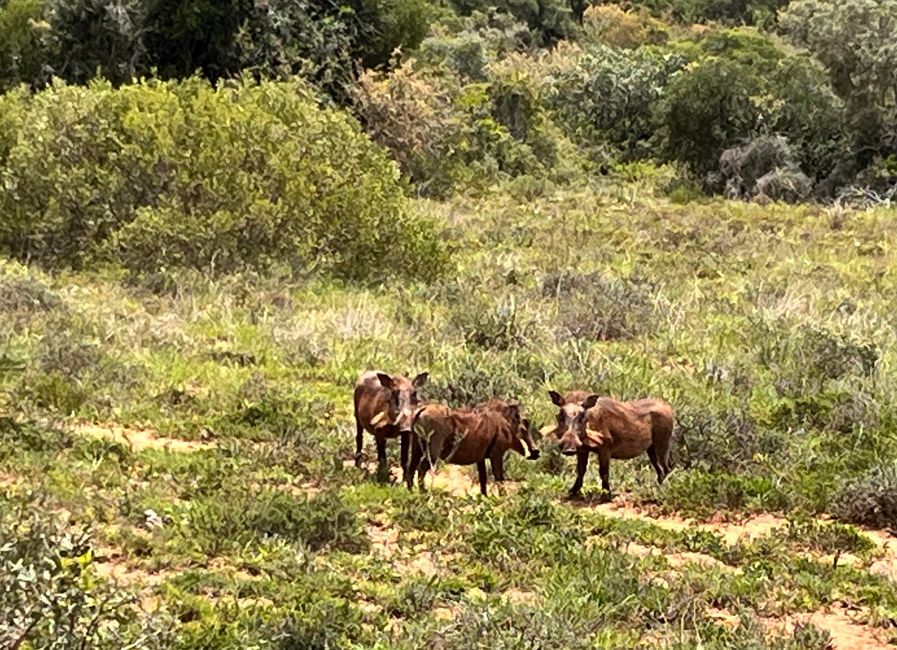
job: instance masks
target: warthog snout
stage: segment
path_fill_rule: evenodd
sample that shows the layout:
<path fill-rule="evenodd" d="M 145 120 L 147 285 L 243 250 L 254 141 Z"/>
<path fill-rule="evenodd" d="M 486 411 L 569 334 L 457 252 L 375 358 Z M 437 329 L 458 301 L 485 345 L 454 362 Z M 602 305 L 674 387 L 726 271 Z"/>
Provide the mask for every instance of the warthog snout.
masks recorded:
<path fill-rule="evenodd" d="M 566 456 L 571 456 L 576 455 L 582 444 L 578 437 L 574 434 L 569 432 L 561 437 L 559 444 L 561 453 Z"/>
<path fill-rule="evenodd" d="M 541 453 L 539 449 L 531 449 L 528 459 L 534 461 L 539 459 Z"/>

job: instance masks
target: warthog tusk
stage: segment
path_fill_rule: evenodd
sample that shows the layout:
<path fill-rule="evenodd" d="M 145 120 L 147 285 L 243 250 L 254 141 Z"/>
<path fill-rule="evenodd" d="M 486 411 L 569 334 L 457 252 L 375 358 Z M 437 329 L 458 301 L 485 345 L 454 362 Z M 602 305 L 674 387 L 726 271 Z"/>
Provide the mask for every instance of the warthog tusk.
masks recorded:
<path fill-rule="evenodd" d="M 383 421 L 388 419 L 386 412 L 380 412 L 373 417 L 370 422 L 371 426 L 376 427 L 383 426 Z"/>
<path fill-rule="evenodd" d="M 524 450 L 524 455 L 526 456 L 530 455 L 531 451 L 531 449 L 527 442 L 523 439 L 521 437 L 520 441 L 522 446 Z"/>
<path fill-rule="evenodd" d="M 553 425 L 546 425 L 540 429 L 540 434 L 544 436 L 553 435 L 556 433 L 556 427 Z"/>

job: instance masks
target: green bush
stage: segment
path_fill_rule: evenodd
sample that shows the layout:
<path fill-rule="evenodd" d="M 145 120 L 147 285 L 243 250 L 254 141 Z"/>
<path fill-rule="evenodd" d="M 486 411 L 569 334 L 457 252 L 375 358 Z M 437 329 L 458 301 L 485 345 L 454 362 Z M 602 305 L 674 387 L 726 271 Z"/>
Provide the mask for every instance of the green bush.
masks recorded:
<path fill-rule="evenodd" d="M 746 67 L 725 59 L 708 59 L 693 64 L 672 78 L 660 103 L 658 116 L 664 151 L 669 159 L 684 162 L 696 173 L 703 175 L 715 169 L 723 150 L 756 133 L 760 111 L 754 100 L 760 89 L 760 84 L 754 73 Z"/>
<path fill-rule="evenodd" d="M 0 638 L 7 647 L 40 648 L 120 648 L 124 647 L 167 648 L 173 642 L 167 622 L 158 617 L 140 616 L 135 606 L 136 595 L 98 582 L 94 567 L 94 551 L 90 533 L 84 530 L 69 530 L 39 513 L 45 506 L 36 501 L 16 502 L 1 500 L 0 505 Z"/>
<path fill-rule="evenodd" d="M 558 318 L 558 334 L 562 337 L 603 341 L 632 338 L 652 331 L 655 321 L 655 310 L 652 300 L 654 289 L 647 283 L 632 279 L 608 278 L 598 273 L 586 274 L 573 274 L 566 272 L 555 272 L 545 276 L 542 283 L 543 297 L 557 300 Z"/>
<path fill-rule="evenodd" d="M 118 262 L 134 273 L 152 273 L 172 267 L 191 267 L 214 273 L 285 266 L 297 273 L 323 273 L 356 280 L 380 279 L 393 275 L 431 277 L 439 273 L 445 259 L 432 225 L 412 215 L 394 166 L 343 113 L 321 108 L 301 83 L 224 84 L 213 90 L 197 79 L 183 84 L 148 82 L 115 89 L 100 81 L 85 87 L 55 86 L 11 106 L 22 115 L 21 126 L 0 168 L 8 189 L 0 198 L 0 250 L 53 267 L 79 267 L 105 260 Z"/>
<path fill-rule="evenodd" d="M 571 53 L 561 66 L 552 85 L 550 104 L 557 114 L 559 121 L 573 140 L 586 148 L 594 148 L 601 144 L 608 144 L 630 158 L 648 155 L 647 142 L 654 133 L 654 112 L 671 74 L 685 63 L 680 56 L 661 56 L 646 49 L 627 51 L 604 46 L 594 46 L 577 55 Z"/>
<path fill-rule="evenodd" d="M 58 428 L 42 426 L 32 422 L 20 422 L 8 416 L 0 417 L 0 460 L 5 460 L 25 451 L 57 454 L 71 447 L 74 441 L 70 433 Z"/>
<path fill-rule="evenodd" d="M 44 28 L 40 23 L 44 13 L 45 0 L 10 0 L 0 5 L 0 93 L 20 84 L 29 84 L 39 81 L 43 75 L 42 64 L 47 55 L 42 39 Z"/>

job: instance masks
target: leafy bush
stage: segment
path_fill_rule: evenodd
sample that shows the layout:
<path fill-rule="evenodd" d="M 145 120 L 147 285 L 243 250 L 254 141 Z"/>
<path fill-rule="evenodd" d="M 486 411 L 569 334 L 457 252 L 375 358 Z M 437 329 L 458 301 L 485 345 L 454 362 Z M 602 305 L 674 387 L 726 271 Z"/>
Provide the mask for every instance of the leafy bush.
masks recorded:
<path fill-rule="evenodd" d="M 0 319 L 9 324 L 14 331 L 28 324 L 36 317 L 45 316 L 52 311 L 64 311 L 64 303 L 58 294 L 50 288 L 45 280 L 26 268 L 15 263 L 0 261 Z"/>
<path fill-rule="evenodd" d="M 850 376 L 867 377 L 874 373 L 879 361 L 880 353 L 876 345 L 870 342 L 857 340 L 849 333 L 833 331 L 827 328 L 810 325 L 802 325 L 793 330 L 783 321 L 757 322 L 758 339 L 757 359 L 761 364 L 774 368 L 777 372 L 775 386 L 780 395 L 788 397 L 802 397 L 807 391 L 822 391 L 828 382 Z"/>
<path fill-rule="evenodd" d="M 525 347 L 533 341 L 536 329 L 536 322 L 532 314 L 512 295 L 493 299 L 487 294 L 479 294 L 473 301 L 469 295 L 463 302 L 453 306 L 448 323 L 451 330 L 458 332 L 465 341 L 483 349 L 501 351 Z"/>
<path fill-rule="evenodd" d="M 683 467 L 711 471 L 746 472 L 756 467 L 761 458 L 773 458 L 787 447 L 787 440 L 775 431 L 759 426 L 745 409 L 713 410 L 702 404 L 696 408 L 689 405 L 677 409 L 678 447 L 675 458 Z"/>
<path fill-rule="evenodd" d="M 393 164 L 341 113 L 321 108 L 300 83 L 242 83 L 211 89 L 198 79 L 183 84 L 146 82 L 114 90 L 105 83 L 92 83 L 87 89 L 57 85 L 12 106 L 23 115 L 22 127 L 0 170 L 10 190 L 0 196 L 0 250 L 50 266 L 82 266 L 109 258 L 140 274 L 173 267 L 192 267 L 215 273 L 283 265 L 299 273 L 327 273 L 352 279 L 373 279 L 396 274 L 431 277 L 439 273 L 445 258 L 431 225 L 411 214 Z M 402 261 L 384 266 L 386 257 Z"/>
<path fill-rule="evenodd" d="M 743 510 L 776 511 L 783 510 L 791 506 L 791 498 L 777 482 L 765 476 L 734 474 L 726 472 L 708 472 L 695 471 L 671 476 L 662 495 L 664 503 L 674 504 L 676 509 L 683 512 L 691 512 L 704 516 L 709 516 L 721 510 Z"/>
<path fill-rule="evenodd" d="M 497 354 L 486 351 L 472 351 L 450 360 L 439 377 L 430 382 L 427 394 L 434 400 L 456 405 L 472 406 L 494 397 L 507 398 L 516 398 L 527 391 L 526 377 L 516 372 L 520 356 L 527 356 L 525 352 L 518 354 L 515 349 L 503 354 Z"/>
<path fill-rule="evenodd" d="M 546 46 L 552 45 L 563 39 L 569 39 L 578 32 L 578 24 L 586 4 L 580 0 L 534 0 L 530 2 L 519 2 L 515 0 L 449 0 L 454 9 L 463 15 L 467 15 L 473 12 L 485 13 L 487 9 L 493 8 L 499 12 L 510 14 L 516 19 L 526 24 L 536 37 L 538 44 Z"/>
<path fill-rule="evenodd" d="M 696 173 L 703 175 L 714 169 L 724 149 L 755 134 L 758 125 L 759 109 L 752 98 L 759 93 L 760 85 L 754 73 L 743 66 L 726 59 L 711 58 L 693 64 L 672 78 L 659 105 L 659 122 L 665 154 L 669 159 L 683 161 Z"/>
<path fill-rule="evenodd" d="M 528 489 L 520 493 L 514 503 L 504 508 L 484 507 L 475 512 L 469 529 L 465 533 L 465 540 L 480 558 L 507 569 L 520 563 L 545 562 L 565 562 L 567 553 L 571 553 L 583 543 L 585 537 L 577 514 L 555 503 L 552 497 Z"/>
<path fill-rule="evenodd" d="M 823 553 L 852 552 L 852 553 L 868 551 L 875 548 L 875 544 L 866 537 L 860 534 L 858 530 L 852 526 L 836 523 L 824 524 L 814 519 L 807 517 L 797 517 L 789 519 L 785 532 L 785 535 L 789 542 Z"/>
<path fill-rule="evenodd" d="M 8 416 L 2 416 L 0 420 L 0 460 L 4 460 L 24 451 L 59 453 L 73 445 L 73 439 L 70 433 L 62 429 L 42 426 L 32 422 L 20 422 Z"/>
<path fill-rule="evenodd" d="M 38 81 L 43 77 L 42 63 L 48 57 L 42 40 L 43 30 L 40 22 L 44 12 L 45 1 L 41 0 L 10 0 L 0 5 L 0 93 L 21 84 L 30 84 Z"/>
<path fill-rule="evenodd" d="M 462 124 L 454 105 L 455 97 L 458 92 L 457 83 L 451 76 L 440 76 L 417 71 L 411 63 L 405 63 L 387 76 L 369 71 L 362 75 L 353 93 L 355 108 L 372 139 L 388 149 L 412 182 L 424 194 L 442 196 L 452 189 L 454 181 L 453 152 L 458 146 Z"/>
<path fill-rule="evenodd" d="M 573 51 L 558 65 L 551 91 L 551 105 L 558 114 L 558 119 L 573 140 L 585 147 L 594 148 L 603 143 L 619 150 L 630 158 L 648 154 L 645 148 L 655 129 L 654 113 L 669 77 L 684 61 L 679 56 L 659 56 L 645 49 L 626 51 L 603 46 L 595 46 L 578 53 Z"/>
<path fill-rule="evenodd" d="M 583 40 L 593 41 L 617 48 L 635 48 L 647 44 L 661 45 L 667 41 L 668 31 L 664 23 L 650 16 L 644 9 L 628 11 L 616 4 L 597 4 L 586 8 L 583 19 Z"/>
<path fill-rule="evenodd" d="M 137 599 L 134 594 L 118 590 L 96 580 L 91 536 L 87 530 L 68 530 L 40 514 L 43 506 L 37 502 L 19 503 L 4 501 L 0 513 L 0 640 L 10 647 L 168 648 L 173 641 L 166 622 L 159 617 L 139 616 L 135 606 Z"/>
<path fill-rule="evenodd" d="M 646 6 L 656 13 L 663 15 L 669 14 L 687 24 L 719 21 L 729 24 L 765 24 L 774 19 L 779 8 L 787 4 L 789 0 L 643 0 L 639 4 Z"/>
<path fill-rule="evenodd" d="M 833 499 L 832 511 L 835 516 L 846 522 L 880 528 L 897 528 L 897 463 L 884 463 L 872 468 L 864 476 L 845 482 Z"/>
<path fill-rule="evenodd" d="M 770 171 L 758 180 L 755 186 L 757 196 L 766 196 L 773 200 L 791 203 L 798 203 L 808 198 L 813 188 L 811 179 L 798 169 L 792 167 L 787 169 L 778 169 Z"/>
<path fill-rule="evenodd" d="M 50 55 L 49 65 L 57 76 L 75 83 L 84 83 L 97 76 L 106 78 L 115 83 L 127 83 L 145 69 L 148 62 L 145 41 L 145 15 L 146 3 L 136 0 L 52 0 L 49 4 L 48 21 L 49 25 Z"/>

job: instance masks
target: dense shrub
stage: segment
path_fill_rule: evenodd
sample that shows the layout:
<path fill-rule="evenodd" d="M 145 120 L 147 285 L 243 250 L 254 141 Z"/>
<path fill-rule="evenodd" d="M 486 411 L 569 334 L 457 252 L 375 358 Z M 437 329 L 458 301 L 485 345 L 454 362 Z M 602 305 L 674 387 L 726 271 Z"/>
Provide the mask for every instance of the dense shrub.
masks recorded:
<path fill-rule="evenodd" d="M 654 132 L 654 112 L 669 77 L 684 61 L 679 57 L 662 57 L 645 50 L 627 51 L 596 45 L 580 53 L 572 52 L 556 75 L 552 85 L 551 104 L 558 114 L 561 123 L 576 142 L 587 148 L 593 148 L 601 144 L 607 144 L 630 157 L 647 154 L 645 144 Z"/>
<path fill-rule="evenodd" d="M 33 422 L 20 422 L 8 416 L 2 416 L 0 420 L 0 460 L 5 460 L 24 451 L 57 454 L 73 445 L 73 438 L 69 432 L 55 427 L 42 426 Z"/>
<path fill-rule="evenodd" d="M 139 0 L 52 0 L 48 5 L 49 39 L 50 43 L 49 64 L 55 75 L 74 83 L 84 83 L 98 75 L 116 83 L 126 83 L 146 68 L 148 60 L 145 42 L 146 3 Z"/>
<path fill-rule="evenodd" d="M 360 79 L 353 93 L 356 111 L 374 141 L 387 148 L 414 185 L 424 194 L 442 196 L 452 190 L 457 159 L 455 152 L 459 146 L 463 124 L 454 102 L 461 88 L 451 75 L 441 75 L 418 71 L 411 63 L 406 63 L 389 75 L 367 72 Z"/>
<path fill-rule="evenodd" d="M 699 23 L 717 21 L 733 24 L 765 24 L 774 19 L 778 9 L 786 5 L 789 0 L 641 0 L 638 4 L 649 8 L 660 15 L 670 15 L 686 23 Z"/>
<path fill-rule="evenodd" d="M 366 549 L 368 541 L 355 510 L 348 506 L 336 492 L 326 492 L 311 498 L 300 498 L 288 493 L 275 491 L 251 492 L 229 485 L 217 493 L 190 503 L 181 526 L 181 535 L 200 551 L 209 555 L 216 555 L 227 549 L 260 542 L 269 537 L 279 538 L 291 543 L 301 543 L 314 550 L 326 547 L 354 552 Z"/>
<path fill-rule="evenodd" d="M 759 81 L 750 70 L 729 60 L 711 58 L 691 65 L 672 79 L 659 106 L 659 123 L 662 130 L 665 154 L 671 159 L 684 162 L 696 173 L 703 175 L 714 169 L 722 151 L 726 148 L 753 135 L 758 127 L 759 109 L 753 99 L 760 89 Z"/>
<path fill-rule="evenodd" d="M 781 31 L 795 44 L 806 48 L 825 65 L 829 73 L 834 90 L 847 106 L 845 117 L 849 127 L 852 151 L 844 153 L 844 159 L 853 159 L 861 169 L 873 161 L 874 155 L 892 153 L 897 142 L 897 132 L 895 128 L 894 89 L 897 84 L 897 53 L 892 46 L 893 36 L 897 27 L 897 4 L 892 0 L 849 0 L 835 4 L 818 0 L 796 0 L 784 10 L 781 19 Z"/>
<path fill-rule="evenodd" d="M 605 5 L 592 5 L 585 11 L 583 21 L 583 40 L 594 41 L 615 48 L 635 48 L 647 44 L 661 44 L 667 41 L 668 31 L 664 23 L 648 14 L 645 10 L 627 11 L 617 4 L 607 4 Z"/>
<path fill-rule="evenodd" d="M 848 482 L 844 484 L 834 498 L 832 508 L 835 515 L 843 521 L 880 528 L 897 528 L 897 463 L 888 464 L 884 463 L 871 469 L 866 475 Z"/>
<path fill-rule="evenodd" d="M 40 23 L 44 10 L 45 0 L 9 0 L 0 5 L 0 93 L 22 83 L 28 84 L 38 81 L 43 75 L 42 65 L 47 55 L 42 39 L 44 28 Z"/>
<path fill-rule="evenodd" d="M 47 266 L 84 266 L 107 258 L 137 272 L 152 272 L 171 267 L 192 267 L 215 273 L 282 265 L 301 273 L 323 272 L 356 280 L 400 274 L 430 277 L 439 272 L 443 258 L 431 225 L 411 215 L 393 164 L 341 113 L 321 108 L 306 89 L 299 83 L 243 83 L 212 88 L 195 79 L 185 84 L 146 82 L 114 90 L 105 82 L 83 88 L 59 85 L 11 105 L 24 119 L 0 170 L 8 189 L 0 199 L 0 248 L 15 257 L 37 261 Z M 385 258 L 400 260 L 384 266 Z"/>
<path fill-rule="evenodd" d="M 578 32 L 578 23 L 587 4 L 581 0 L 534 0 L 523 2 L 516 0 L 450 0 L 450 4 L 460 13 L 466 15 L 476 11 L 483 12 L 493 7 L 496 11 L 509 14 L 518 20 L 525 23 L 536 36 L 539 45 L 550 46 L 561 40 L 570 38 Z"/>

